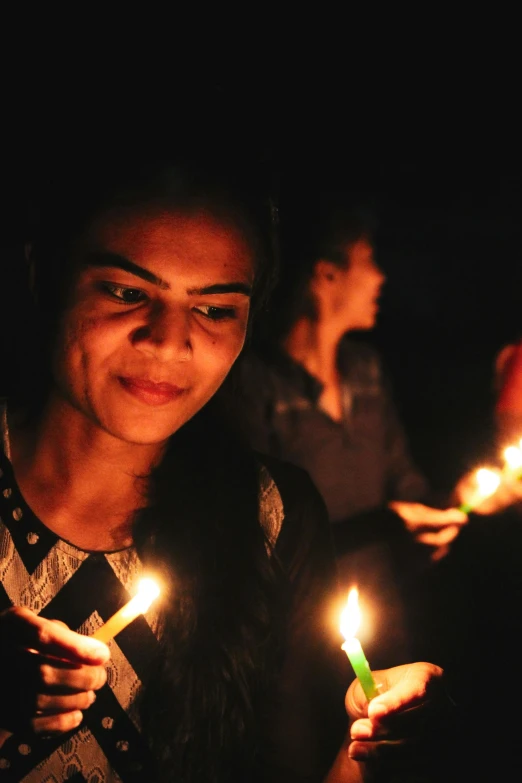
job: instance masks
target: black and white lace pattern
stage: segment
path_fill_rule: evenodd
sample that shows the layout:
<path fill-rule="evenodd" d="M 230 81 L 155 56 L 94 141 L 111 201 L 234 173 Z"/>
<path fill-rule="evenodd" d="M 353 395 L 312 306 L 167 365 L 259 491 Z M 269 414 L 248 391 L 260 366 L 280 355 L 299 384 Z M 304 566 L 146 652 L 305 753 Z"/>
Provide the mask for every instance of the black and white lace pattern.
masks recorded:
<path fill-rule="evenodd" d="M 141 573 L 141 566 L 134 547 L 110 553 L 84 551 L 59 538 L 36 517 L 20 493 L 9 458 L 9 440 L 5 407 L 0 413 L 0 425 L 3 448 L 0 452 L 0 611 L 14 605 L 25 606 L 41 616 L 61 620 L 78 632 L 90 635 L 128 600 Z M 107 667 L 107 684 L 97 692 L 96 702 L 84 713 L 84 720 L 78 729 L 53 739 L 40 739 L 34 736 L 11 736 L 0 750 L 0 782 L 35 783 L 61 783 L 65 781 L 96 783 L 124 783 L 148 780 L 148 752 L 140 735 L 138 715 L 135 709 L 136 697 L 159 636 L 158 616 L 153 606 L 146 615 L 139 617 L 110 642 L 111 657 Z M 283 505 L 278 489 L 266 468 L 261 467 L 259 497 L 260 519 L 271 547 L 275 544 L 283 523 Z"/>

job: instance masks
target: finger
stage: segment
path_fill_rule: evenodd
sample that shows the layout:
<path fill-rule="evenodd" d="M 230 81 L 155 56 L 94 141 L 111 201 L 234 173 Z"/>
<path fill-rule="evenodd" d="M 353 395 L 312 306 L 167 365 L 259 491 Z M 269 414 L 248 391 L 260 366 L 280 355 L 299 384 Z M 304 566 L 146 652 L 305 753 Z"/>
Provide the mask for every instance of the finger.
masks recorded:
<path fill-rule="evenodd" d="M 434 517 L 430 518 L 424 517 L 416 521 L 413 527 L 414 530 L 421 532 L 425 531 L 427 532 L 444 530 L 455 527 L 459 528 L 465 525 L 468 521 L 468 516 L 459 511 L 459 515 L 456 519 L 448 516 L 435 518 Z"/>
<path fill-rule="evenodd" d="M 98 664 L 106 663 L 110 656 L 109 648 L 98 640 L 76 633 L 60 622 L 53 621 L 40 617 L 24 607 L 14 607 L 3 614 L 3 629 L 8 637 L 15 641 L 19 646 L 33 649 L 44 654 L 68 659 L 79 663 Z"/>
<path fill-rule="evenodd" d="M 356 720 L 350 727 L 350 735 L 352 739 L 371 739 L 377 741 L 389 739 L 397 739 L 407 737 L 411 739 L 421 735 L 428 720 L 430 709 L 425 701 L 395 713 L 388 714 L 385 721 L 366 718 Z"/>
<path fill-rule="evenodd" d="M 444 545 L 436 548 L 430 555 L 431 561 L 435 563 L 441 560 L 449 553 L 450 549 L 450 545 Z"/>
<path fill-rule="evenodd" d="M 426 516 L 426 523 L 435 525 L 433 526 L 454 524 L 459 525 L 465 524 L 468 520 L 467 514 L 458 508 L 449 508 L 444 510 L 436 509 L 428 509 L 429 513 Z"/>
<path fill-rule="evenodd" d="M 358 679 L 354 679 L 350 685 L 347 691 L 345 699 L 345 707 L 348 714 L 353 721 L 367 716 L 368 705 L 368 701 L 365 695 Z"/>
<path fill-rule="evenodd" d="M 95 691 L 88 691 L 69 695 L 60 695 L 38 694 L 36 699 L 37 713 L 45 716 L 58 713 L 71 712 L 77 710 L 83 711 L 92 705 L 96 698 Z"/>
<path fill-rule="evenodd" d="M 425 532 L 420 532 L 416 534 L 415 538 L 418 542 L 428 546 L 432 546 L 436 547 L 451 543 L 459 534 L 461 529 L 460 526 L 452 525 L 433 532 L 435 531 Z"/>
<path fill-rule="evenodd" d="M 54 623 L 58 624 L 65 628 L 69 628 L 66 623 L 58 619 L 51 619 L 50 621 Z"/>
<path fill-rule="evenodd" d="M 405 739 L 400 740 L 387 740 L 378 742 L 353 740 L 350 744 L 348 750 L 349 757 L 357 761 L 369 761 L 390 762 L 400 764 L 407 763 L 408 768 L 414 764 L 417 754 L 415 752 L 416 743 Z"/>
<path fill-rule="evenodd" d="M 63 693 L 80 692 L 99 689 L 105 684 L 107 676 L 106 669 L 102 666 L 96 666 L 76 665 L 73 667 L 57 666 L 52 662 L 42 662 L 39 667 L 39 678 L 44 692 Z"/>
<path fill-rule="evenodd" d="M 368 718 L 362 718 L 355 721 L 350 728 L 350 736 L 352 740 L 382 740 L 388 738 L 390 735 L 388 728 L 380 724 L 373 722 Z"/>
<path fill-rule="evenodd" d="M 67 732 L 79 726 L 83 719 L 83 715 L 81 711 L 76 710 L 72 711 L 48 716 L 39 716 L 34 718 L 31 722 L 32 729 L 37 734 L 43 734 L 51 736 Z"/>
<path fill-rule="evenodd" d="M 434 664 L 426 662 L 419 662 L 373 673 L 376 680 L 383 683 L 383 691 L 368 703 L 368 716 L 372 719 L 382 720 L 393 714 L 420 704 L 428 699 L 432 690 L 441 685 L 443 670 Z"/>
<path fill-rule="evenodd" d="M 404 503 L 395 501 L 389 504 L 406 522 L 416 526 L 423 524 L 429 527 L 438 527 L 450 524 L 465 524 L 468 518 L 464 512 L 457 508 L 453 507 L 445 509 L 440 509 L 416 503 Z"/>

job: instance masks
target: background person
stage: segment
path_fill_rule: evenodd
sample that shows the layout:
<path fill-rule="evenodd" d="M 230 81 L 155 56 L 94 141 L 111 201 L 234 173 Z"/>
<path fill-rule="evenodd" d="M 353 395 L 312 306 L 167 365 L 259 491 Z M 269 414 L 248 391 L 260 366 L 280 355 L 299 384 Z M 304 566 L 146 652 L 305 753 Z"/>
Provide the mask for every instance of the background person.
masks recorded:
<path fill-rule="evenodd" d="M 341 202 L 334 205 L 327 202 L 286 221 L 284 209 L 280 217 L 283 273 L 271 310 L 270 329 L 244 366 L 241 386 L 246 431 L 254 448 L 297 464 L 308 472 L 326 501 L 343 582 L 355 577 L 374 606 L 381 604 L 375 627 L 381 629 L 389 645 L 372 647 L 372 653 L 378 660 L 412 655 L 404 605 L 410 598 L 419 569 L 443 557 L 468 517 L 456 508 L 441 509 L 426 505 L 431 498 L 428 483 L 411 458 L 407 438 L 394 403 L 391 386 L 377 351 L 360 337 L 375 327 L 385 276 L 375 258 L 372 219 Z"/>

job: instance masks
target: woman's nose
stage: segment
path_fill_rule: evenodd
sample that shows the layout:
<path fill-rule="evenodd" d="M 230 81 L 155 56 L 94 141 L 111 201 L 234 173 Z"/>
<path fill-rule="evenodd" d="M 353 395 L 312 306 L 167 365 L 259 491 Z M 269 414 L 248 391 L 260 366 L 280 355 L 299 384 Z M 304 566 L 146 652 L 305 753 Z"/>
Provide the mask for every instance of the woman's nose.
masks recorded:
<path fill-rule="evenodd" d="M 159 312 L 152 313 L 147 321 L 136 329 L 132 335 L 132 343 L 138 350 L 151 355 L 162 361 L 185 361 L 191 358 L 192 350 L 189 321 L 190 315 L 182 312 L 174 312 L 165 309 Z"/>

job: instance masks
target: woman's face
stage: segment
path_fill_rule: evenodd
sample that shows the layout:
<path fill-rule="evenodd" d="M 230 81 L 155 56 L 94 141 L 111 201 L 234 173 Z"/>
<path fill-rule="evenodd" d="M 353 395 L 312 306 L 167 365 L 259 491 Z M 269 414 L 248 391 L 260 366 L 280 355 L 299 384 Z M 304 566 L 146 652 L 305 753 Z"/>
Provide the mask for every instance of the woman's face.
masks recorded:
<path fill-rule="evenodd" d="M 239 233 L 205 213 L 187 215 L 176 211 L 135 211 L 123 213 L 113 213 L 96 223 L 75 253 L 79 271 L 69 295 L 54 354 L 55 393 L 73 409 L 102 429 L 123 441 L 144 444 L 161 443 L 186 422 L 212 397 L 227 375 L 244 345 L 254 273 L 253 256 Z"/>

